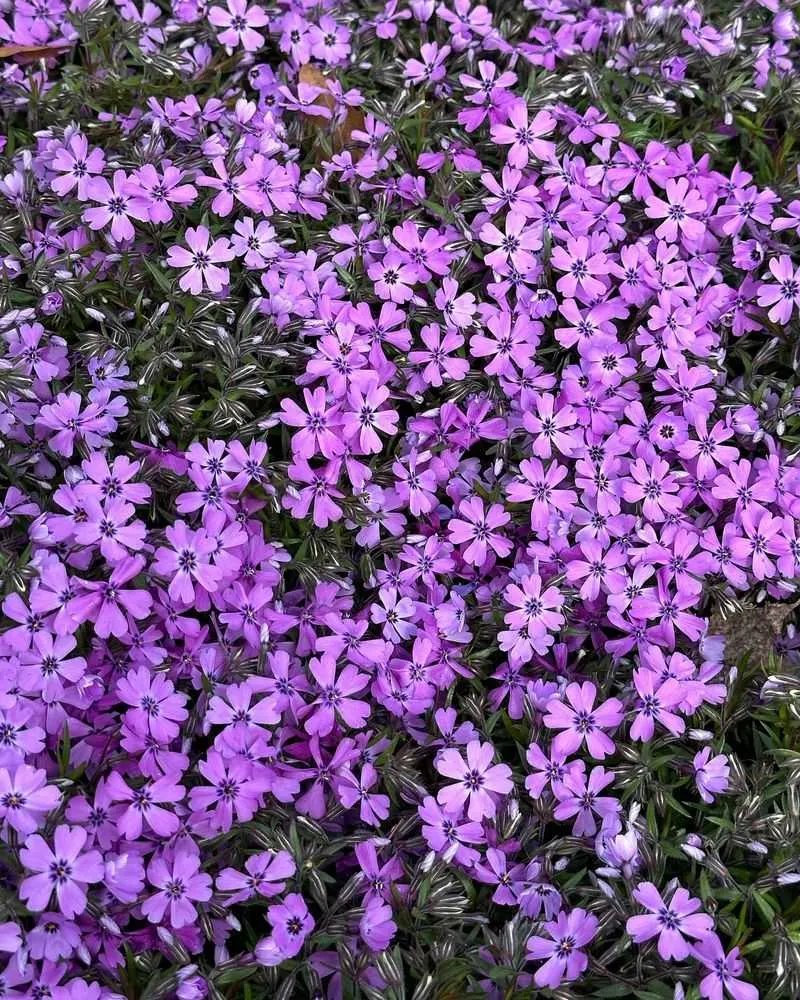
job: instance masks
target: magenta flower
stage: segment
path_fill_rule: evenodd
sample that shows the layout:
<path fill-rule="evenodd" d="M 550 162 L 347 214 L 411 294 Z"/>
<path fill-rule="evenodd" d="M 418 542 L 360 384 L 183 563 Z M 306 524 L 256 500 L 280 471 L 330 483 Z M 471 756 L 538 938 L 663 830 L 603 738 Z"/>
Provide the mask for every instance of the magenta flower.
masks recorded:
<path fill-rule="evenodd" d="M 580 908 L 575 908 L 569 913 L 562 911 L 555 920 L 543 925 L 548 937 L 535 935 L 529 938 L 526 946 L 528 959 L 535 961 L 546 960 L 537 970 L 534 977 L 536 985 L 542 988 L 557 988 L 560 983 L 576 981 L 588 966 L 588 958 L 583 949 L 597 934 L 599 923 L 596 917 Z"/>
<path fill-rule="evenodd" d="M 710 916 L 697 912 L 701 907 L 701 901 L 690 896 L 686 889 L 679 887 L 674 890 L 669 903 L 665 902 L 654 884 L 650 882 L 642 882 L 633 892 L 634 899 L 649 912 L 629 918 L 626 925 L 627 932 L 637 944 L 658 936 L 658 953 L 665 960 L 684 960 L 691 952 L 691 947 L 686 937 L 701 941 L 713 934 L 713 922 Z"/>
<path fill-rule="evenodd" d="M 154 856 L 147 868 L 147 881 L 159 891 L 147 897 L 141 904 L 144 916 L 152 923 L 160 923 L 165 920 L 170 927 L 177 929 L 193 924 L 197 916 L 195 903 L 208 901 L 212 894 L 212 881 L 210 876 L 200 871 L 200 860 L 198 855 L 186 849 L 178 849 L 170 862 L 163 856 Z"/>
<path fill-rule="evenodd" d="M 55 830 L 52 850 L 41 836 L 34 834 L 27 839 L 26 844 L 20 851 L 20 860 L 27 870 L 37 873 L 24 879 L 19 888 L 20 895 L 30 910 L 41 911 L 47 908 L 54 893 L 60 911 L 68 918 L 72 918 L 85 911 L 87 904 L 86 886 L 103 881 L 104 871 L 101 853 L 94 850 L 83 852 L 88 833 L 82 828 L 60 825 Z"/>
<path fill-rule="evenodd" d="M 466 805 L 469 819 L 477 822 L 485 818 L 493 818 L 496 813 L 496 796 L 501 797 L 507 795 L 512 791 L 511 770 L 507 764 L 492 765 L 495 750 L 492 744 L 474 740 L 466 745 L 466 759 L 454 748 L 444 750 L 436 762 L 436 768 L 439 773 L 458 782 L 440 790 L 437 796 L 439 803 L 451 813 L 458 813 Z"/>
<path fill-rule="evenodd" d="M 220 265 L 235 258 L 235 253 L 227 237 L 220 237 L 212 240 L 209 230 L 203 225 L 196 228 L 187 228 L 185 238 L 189 249 L 179 246 L 170 247 L 167 254 L 167 262 L 171 267 L 188 268 L 179 280 L 179 286 L 185 292 L 198 296 L 206 288 L 213 293 L 219 293 L 230 281 L 229 269 Z"/>
<path fill-rule="evenodd" d="M 614 751 L 614 742 L 601 730 L 615 728 L 623 719 L 622 703 L 614 697 L 595 707 L 597 689 L 592 682 L 587 681 L 582 684 L 570 683 L 565 690 L 566 704 L 557 697 L 551 698 L 547 704 L 547 712 L 543 721 L 548 728 L 563 730 L 554 738 L 553 747 L 564 754 L 572 754 L 585 742 L 587 749 L 593 758 L 601 760 Z"/>

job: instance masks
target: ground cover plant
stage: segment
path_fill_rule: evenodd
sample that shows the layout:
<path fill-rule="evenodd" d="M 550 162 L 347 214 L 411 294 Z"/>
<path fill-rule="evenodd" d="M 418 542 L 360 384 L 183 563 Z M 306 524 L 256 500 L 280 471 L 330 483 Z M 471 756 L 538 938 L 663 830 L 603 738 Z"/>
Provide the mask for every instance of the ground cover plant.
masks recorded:
<path fill-rule="evenodd" d="M 569 0 L 280 3 L 20 1 L 1 7 L 0 398 L 0 996 L 42 1000 L 332 998 L 793 998 L 800 995 L 800 647 L 792 621 L 800 559 L 800 296 L 797 23 L 789 3 L 586 4 Z"/>

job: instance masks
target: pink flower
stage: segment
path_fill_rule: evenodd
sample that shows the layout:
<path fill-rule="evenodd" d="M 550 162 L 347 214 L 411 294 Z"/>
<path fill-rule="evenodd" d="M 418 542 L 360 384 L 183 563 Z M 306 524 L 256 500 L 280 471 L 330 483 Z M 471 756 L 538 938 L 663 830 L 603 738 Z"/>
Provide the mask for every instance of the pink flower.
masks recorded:
<path fill-rule="evenodd" d="M 189 269 L 179 278 L 179 286 L 185 292 L 198 295 L 206 288 L 213 293 L 218 293 L 229 283 L 230 275 L 228 268 L 219 266 L 222 262 L 231 261 L 236 255 L 226 236 L 212 240 L 209 230 L 204 226 L 186 229 L 186 239 L 189 249 L 179 246 L 170 247 L 167 254 L 167 262 L 172 267 Z"/>
<path fill-rule="evenodd" d="M 240 44 L 246 52 L 255 52 L 264 45 L 264 36 L 254 29 L 268 25 L 268 18 L 264 10 L 258 5 L 249 6 L 246 0 L 226 0 L 228 10 L 218 6 L 212 7 L 207 14 L 210 23 L 218 29 L 224 29 L 218 34 L 219 41 L 231 50 Z"/>
<path fill-rule="evenodd" d="M 623 705 L 617 698 L 611 698 L 595 707 L 597 689 L 592 682 L 586 680 L 583 684 L 571 683 L 565 689 L 566 704 L 557 697 L 551 698 L 547 704 L 547 713 L 543 720 L 547 728 L 563 730 L 553 740 L 554 749 L 565 754 L 575 753 L 585 741 L 587 749 L 593 758 L 601 760 L 614 751 L 614 743 L 602 730 L 615 728 L 623 720 Z"/>
<path fill-rule="evenodd" d="M 99 207 L 86 209 L 84 213 L 84 219 L 94 231 L 110 225 L 111 236 L 115 241 L 122 242 L 132 240 L 135 234 L 135 229 L 129 218 L 147 222 L 149 212 L 129 194 L 129 182 L 124 170 L 116 170 L 113 175 L 113 188 L 104 177 L 93 177 L 86 186 L 89 199 L 99 203 Z"/>
<path fill-rule="evenodd" d="M 679 233 L 685 238 L 691 240 L 700 240 L 704 233 L 704 223 L 693 216 L 701 215 L 706 207 L 706 203 L 698 192 L 690 187 L 688 178 L 683 177 L 676 179 L 669 178 L 666 182 L 667 202 L 653 195 L 647 198 L 645 211 L 648 218 L 666 220 L 655 229 L 655 235 L 659 238 L 673 243 L 677 241 Z"/>
<path fill-rule="evenodd" d="M 495 750 L 492 744 L 474 740 L 466 745 L 466 762 L 458 750 L 453 748 L 444 750 L 436 762 L 436 768 L 439 773 L 458 782 L 440 790 L 437 796 L 439 803 L 450 812 L 457 813 L 466 805 L 469 819 L 475 821 L 494 817 L 496 813 L 496 796 L 504 796 L 512 792 L 511 769 L 507 764 L 491 765 Z"/>
<path fill-rule="evenodd" d="M 506 556 L 512 551 L 512 543 L 503 535 L 495 530 L 510 522 L 511 516 L 501 504 L 492 504 L 487 511 L 479 496 L 461 501 L 458 510 L 461 517 L 451 519 L 448 523 L 448 530 L 451 540 L 458 545 L 469 543 L 463 553 L 464 560 L 476 566 L 483 566 L 486 561 L 488 549 L 491 548 L 500 559 Z"/>
<path fill-rule="evenodd" d="M 192 532 L 184 521 L 180 520 L 167 528 L 165 534 L 170 546 L 161 546 L 156 550 L 153 571 L 164 577 L 171 577 L 168 589 L 169 596 L 174 600 L 182 601 L 187 605 L 193 603 L 195 596 L 195 582 L 208 592 L 215 592 L 222 575 L 220 570 L 210 563 L 209 554 L 217 548 L 215 543 L 202 528 Z"/>
<path fill-rule="evenodd" d="M 547 161 L 552 159 L 555 153 L 555 144 L 541 138 L 552 133 L 555 127 L 555 120 L 548 111 L 539 111 L 529 124 L 527 103 L 523 100 L 513 102 L 508 112 L 509 124 L 494 124 L 491 130 L 492 139 L 497 143 L 510 146 L 507 156 L 508 164 L 516 169 L 524 169 L 532 156 L 537 159 Z"/>

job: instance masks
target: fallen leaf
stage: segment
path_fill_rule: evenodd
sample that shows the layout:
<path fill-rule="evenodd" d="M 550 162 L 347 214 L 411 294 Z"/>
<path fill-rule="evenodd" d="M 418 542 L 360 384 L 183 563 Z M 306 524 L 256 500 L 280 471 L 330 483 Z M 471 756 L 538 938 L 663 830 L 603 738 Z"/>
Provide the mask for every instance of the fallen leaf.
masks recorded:
<path fill-rule="evenodd" d="M 43 58 L 53 58 L 59 56 L 71 45 L 67 42 L 39 45 L 23 45 L 15 44 L 0 46 L 0 58 L 12 58 L 19 62 L 31 62 Z"/>
<path fill-rule="evenodd" d="M 353 160 L 357 162 L 363 155 L 363 147 L 353 147 L 352 138 L 353 131 L 363 129 L 365 122 L 364 114 L 359 107 L 348 107 L 344 120 L 332 130 L 333 150 L 338 153 L 344 149 L 351 149 Z M 336 105 L 335 99 L 330 90 L 329 79 L 316 66 L 307 63 L 302 66 L 299 73 L 299 82 L 320 88 L 325 92 L 319 95 L 313 103 L 326 108 L 333 113 Z M 313 128 L 320 129 L 325 127 L 325 123 L 310 122 Z"/>

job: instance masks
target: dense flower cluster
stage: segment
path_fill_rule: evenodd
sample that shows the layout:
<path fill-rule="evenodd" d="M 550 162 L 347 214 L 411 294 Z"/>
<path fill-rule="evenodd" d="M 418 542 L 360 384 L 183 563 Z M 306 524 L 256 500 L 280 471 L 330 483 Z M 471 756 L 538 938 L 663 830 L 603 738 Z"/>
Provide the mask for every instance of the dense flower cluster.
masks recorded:
<path fill-rule="evenodd" d="M 2 546 L 13 556 L 0 633 L 0 812 L 8 921 L 0 927 L 3 996 L 95 1000 L 131 993 L 135 955 L 151 954 L 160 996 L 193 1000 L 269 970 L 283 997 L 373 995 L 396 986 L 391 945 L 413 942 L 415 918 L 471 905 L 494 934 L 482 940 L 469 988 L 496 997 L 578 981 L 593 961 L 650 969 L 713 1000 L 756 998 L 733 932 L 658 859 L 660 798 L 649 802 L 647 770 L 669 760 L 677 793 L 701 809 L 727 793 L 733 768 L 717 729 L 735 673 L 708 621 L 713 606 L 752 591 L 779 601 L 793 594 L 800 571 L 800 465 L 781 438 L 799 398 L 767 391 L 752 400 L 746 359 L 779 346 L 800 310 L 800 201 L 681 143 L 633 144 L 595 103 L 529 98 L 527 74 L 604 51 L 616 70 L 653 76 L 677 93 L 696 60 L 735 58 L 736 32 L 706 20 L 697 4 L 642 5 L 643 22 L 680 31 L 685 53 L 651 65 L 647 43 L 619 45 L 622 11 L 526 0 L 526 32 L 515 35 L 483 4 L 391 1 L 365 18 L 345 4 L 174 3 L 170 10 L 122 1 L 99 16 L 128 31 L 152 67 L 174 41 L 176 94 L 155 86 L 146 104 L 102 109 L 96 122 L 8 132 L 1 196 L 11 219 L 1 259 L 10 292 L 1 319 Z M 11 117 L 59 92 L 59 52 L 80 52 L 95 13 L 85 2 L 16 3 L 0 24 L 23 58 L 4 73 L 0 100 Z M 140 352 L 184 336 L 245 359 L 235 381 L 185 407 L 179 386 L 156 414 L 156 366 L 142 368 Z M 798 29 L 789 9 L 766 3 L 751 13 L 765 40 L 752 65 L 754 87 L 790 71 Z M 398 114 L 343 83 L 373 48 L 397 45 Z M 194 433 L 192 419 L 231 390 L 226 433 Z M 426 141 L 426 102 L 452 116 L 451 139 Z M 161 363 L 179 383 L 184 361 L 167 345 Z M 686 833 L 683 853 L 702 867 L 703 841 Z M 211 73 L 223 73 L 218 96 L 194 96 Z M 96 332 L 75 340 L 75 316 Z M 236 408 L 238 388 L 259 410 Z"/>

